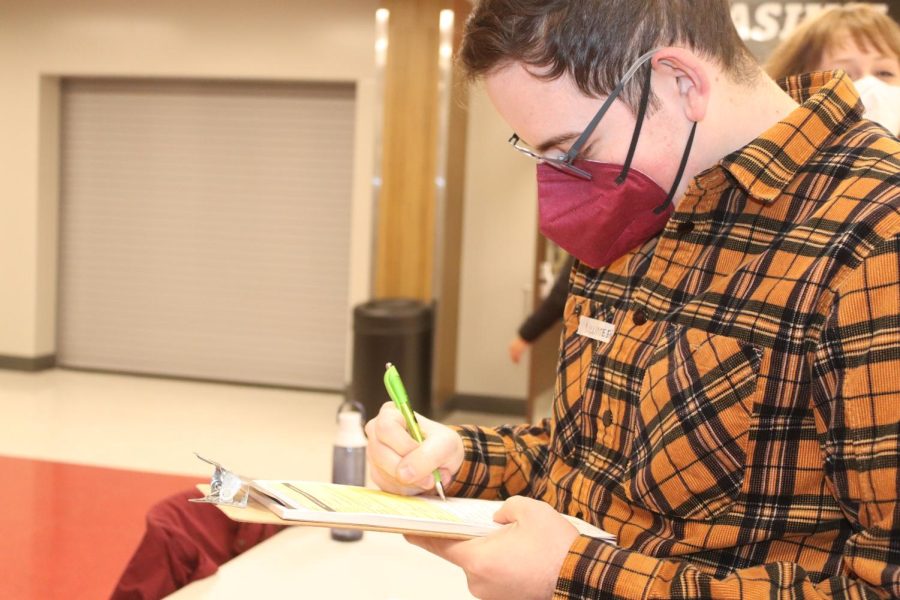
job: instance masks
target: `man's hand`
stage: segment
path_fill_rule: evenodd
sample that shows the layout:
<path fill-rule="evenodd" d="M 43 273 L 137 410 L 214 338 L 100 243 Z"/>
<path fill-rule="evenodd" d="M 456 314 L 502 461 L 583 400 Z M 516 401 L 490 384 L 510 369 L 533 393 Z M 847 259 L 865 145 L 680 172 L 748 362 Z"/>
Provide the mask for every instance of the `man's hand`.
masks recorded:
<path fill-rule="evenodd" d="M 518 364 L 520 361 L 524 352 L 530 347 L 530 342 L 526 341 L 520 336 L 516 336 L 510 343 L 508 347 L 508 351 L 510 359 L 514 364 Z"/>
<path fill-rule="evenodd" d="M 552 597 L 560 570 L 570 547 L 579 534 L 575 527 L 549 505 L 540 501 L 519 496 L 508 499 L 494 517 L 495 521 L 506 524 L 502 529 L 485 537 L 464 541 L 408 536 L 409 541 L 457 565 L 466 572 L 470 593 L 483 600 L 515 599 L 520 600 L 545 600 Z"/>
<path fill-rule="evenodd" d="M 446 486 L 459 470 L 464 458 L 464 451 L 461 438 L 455 431 L 441 424 L 418 415 L 417 419 L 425 440 L 421 445 L 410 436 L 403 416 L 392 403 L 387 402 L 382 407 L 377 417 L 367 423 L 365 429 L 368 439 L 367 456 L 373 481 L 383 490 L 398 494 L 415 495 L 434 488 L 433 470 L 440 469 L 442 483 Z"/>

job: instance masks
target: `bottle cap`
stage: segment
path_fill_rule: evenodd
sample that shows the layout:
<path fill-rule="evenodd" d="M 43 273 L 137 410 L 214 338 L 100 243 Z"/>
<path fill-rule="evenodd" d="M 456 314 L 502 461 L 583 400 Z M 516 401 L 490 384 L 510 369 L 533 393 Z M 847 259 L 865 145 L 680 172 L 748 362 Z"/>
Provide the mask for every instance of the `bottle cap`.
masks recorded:
<path fill-rule="evenodd" d="M 336 446 L 353 448 L 356 447 L 365 447 L 367 443 L 362 423 L 362 417 L 360 413 L 355 411 L 346 411 L 338 413 L 338 429 L 335 444 Z"/>

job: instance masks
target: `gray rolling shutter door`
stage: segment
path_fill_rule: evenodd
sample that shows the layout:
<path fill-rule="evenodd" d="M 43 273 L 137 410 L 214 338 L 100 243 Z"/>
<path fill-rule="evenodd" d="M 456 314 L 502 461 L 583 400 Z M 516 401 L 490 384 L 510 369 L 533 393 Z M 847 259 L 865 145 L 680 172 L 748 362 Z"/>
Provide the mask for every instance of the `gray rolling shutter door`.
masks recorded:
<path fill-rule="evenodd" d="M 352 84 L 285 84 L 78 79 L 63 82 L 62 176 L 58 361 L 65 366 L 306 387 L 337 388 L 343 385 L 347 346 L 351 187 L 355 98 Z"/>

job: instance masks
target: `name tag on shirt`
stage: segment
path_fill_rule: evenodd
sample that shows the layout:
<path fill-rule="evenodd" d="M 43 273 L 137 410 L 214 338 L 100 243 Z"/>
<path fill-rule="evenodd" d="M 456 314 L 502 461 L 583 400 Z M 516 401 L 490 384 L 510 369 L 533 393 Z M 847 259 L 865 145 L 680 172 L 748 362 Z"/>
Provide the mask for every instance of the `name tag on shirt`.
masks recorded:
<path fill-rule="evenodd" d="M 598 319 L 594 319 L 581 315 L 577 332 L 580 335 L 605 343 L 611 339 L 615 332 L 615 325 Z"/>

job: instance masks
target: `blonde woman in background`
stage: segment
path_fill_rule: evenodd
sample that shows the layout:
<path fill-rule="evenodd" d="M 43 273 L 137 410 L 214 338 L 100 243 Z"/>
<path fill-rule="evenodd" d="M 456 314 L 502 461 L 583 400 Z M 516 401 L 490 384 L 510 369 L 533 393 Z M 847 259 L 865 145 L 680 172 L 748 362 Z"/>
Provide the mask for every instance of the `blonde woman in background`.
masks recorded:
<path fill-rule="evenodd" d="M 856 3 L 830 9 L 803 23 L 774 50 L 766 66 L 768 74 L 777 80 L 793 75 L 815 71 L 842 69 L 850 76 L 858 90 L 866 110 L 865 117 L 879 123 L 896 135 L 900 134 L 900 27 L 893 19 L 879 12 L 870 5 Z"/>

